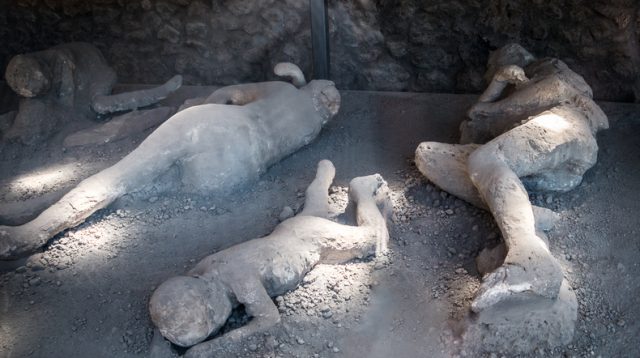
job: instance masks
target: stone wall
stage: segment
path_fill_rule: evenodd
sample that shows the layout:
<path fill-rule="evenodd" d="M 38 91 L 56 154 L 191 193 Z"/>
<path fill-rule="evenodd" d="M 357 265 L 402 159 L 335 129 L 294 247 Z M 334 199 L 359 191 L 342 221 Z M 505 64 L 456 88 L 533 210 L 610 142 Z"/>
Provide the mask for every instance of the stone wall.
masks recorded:
<path fill-rule="evenodd" d="M 332 78 L 343 89 L 476 93 L 482 89 L 484 66 L 490 50 L 509 42 L 519 42 L 538 56 L 558 56 L 588 80 L 598 99 L 624 101 L 640 100 L 640 3 L 635 0 L 559 0 L 555 1 L 459 0 L 443 1 L 423 0 L 329 0 Z M 176 73 L 184 74 L 187 84 L 225 84 L 272 79 L 271 69 L 279 60 L 298 63 L 308 76 L 312 73 L 308 5 L 307 0 L 18 0 L 0 0 L 0 35 L 4 45 L 0 50 L 0 65 L 5 66 L 12 55 L 45 48 L 62 42 L 87 40 L 101 49 L 118 74 L 122 83 L 160 83 Z"/>

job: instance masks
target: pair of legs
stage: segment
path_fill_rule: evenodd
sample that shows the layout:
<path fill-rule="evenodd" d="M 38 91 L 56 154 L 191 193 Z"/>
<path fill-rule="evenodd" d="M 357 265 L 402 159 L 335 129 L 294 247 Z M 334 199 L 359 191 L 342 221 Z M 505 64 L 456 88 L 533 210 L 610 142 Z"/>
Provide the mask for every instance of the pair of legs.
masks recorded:
<path fill-rule="evenodd" d="M 533 207 L 529 201 L 527 192 L 520 178 L 532 178 L 541 177 L 539 189 L 561 187 L 564 182 L 571 178 L 569 185 L 564 185 L 567 190 L 578 184 L 583 173 L 595 163 L 597 146 L 586 117 L 575 108 L 562 106 L 543 113 L 483 145 L 461 145 L 425 142 L 420 145 L 416 152 L 416 163 L 421 172 L 430 180 L 443 189 L 475 205 L 491 211 L 504 237 L 507 253 L 503 266 L 485 277 L 483 284 L 472 305 L 472 309 L 477 312 L 506 299 L 532 294 L 552 298 L 557 296 L 563 277 L 561 268 L 550 253 L 546 244 L 536 233 L 536 224 Z"/>
<path fill-rule="evenodd" d="M 339 256 L 342 251 L 349 253 L 343 262 L 358 257 L 366 256 L 371 251 L 377 255 L 387 251 L 389 235 L 386 223 L 385 211 L 390 210 L 391 204 L 386 183 L 380 174 L 353 178 L 349 184 L 349 208 L 352 203 L 355 209 L 357 227 L 342 225 L 331 222 L 329 226 L 341 234 L 337 235 L 325 235 L 329 240 L 319 243 L 328 251 L 332 251 Z M 329 198 L 328 191 L 335 175 L 335 169 L 332 163 L 326 159 L 319 162 L 316 177 L 306 190 L 305 204 L 303 209 L 297 216 L 313 216 L 327 219 L 329 216 Z M 324 263 L 336 261 L 327 256 Z M 336 242 L 332 236 L 338 236 Z"/>

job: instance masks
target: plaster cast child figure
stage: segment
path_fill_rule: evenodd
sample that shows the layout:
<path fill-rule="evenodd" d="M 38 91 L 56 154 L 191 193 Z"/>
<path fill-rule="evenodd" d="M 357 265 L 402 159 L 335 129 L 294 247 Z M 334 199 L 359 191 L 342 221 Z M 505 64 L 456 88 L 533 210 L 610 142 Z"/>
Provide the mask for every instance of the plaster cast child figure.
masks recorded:
<path fill-rule="evenodd" d="M 38 249 L 57 233 L 77 225 L 98 210 L 105 207 L 123 195 L 140 189 L 175 165 L 179 167 L 184 191 L 208 193 L 221 193 L 258 178 L 269 167 L 312 141 L 320 132 L 322 128 L 338 111 L 340 104 L 340 95 L 332 81 L 314 80 L 307 84 L 301 71 L 294 64 L 278 64 L 275 69 L 277 74 L 289 76 L 298 87 L 286 82 L 277 81 L 229 86 L 215 91 L 204 103 L 180 111 L 163 123 L 129 154 L 112 166 L 84 180 L 62 198 L 31 221 L 19 226 L 0 226 L 0 260 L 14 259 Z"/>
<path fill-rule="evenodd" d="M 161 86 L 149 89 L 112 95 L 112 91 L 117 79 L 115 71 L 108 65 L 101 52 L 94 46 L 88 43 L 75 42 L 58 45 L 42 51 L 18 55 L 10 60 L 5 73 L 6 82 L 21 98 L 19 109 L 11 126 L 4 135 L 5 139 L 16 140 L 26 144 L 34 144 L 49 137 L 64 122 L 95 117 L 96 113 L 103 114 L 135 109 L 153 104 L 165 98 L 180 87 L 182 83 L 182 77 L 177 75 Z"/>
<path fill-rule="evenodd" d="M 280 223 L 270 235 L 245 242 L 206 257 L 185 275 L 172 278 L 160 285 L 151 296 L 149 309 L 152 320 L 163 336 L 175 344 L 185 347 L 195 346 L 187 352 L 186 357 L 214 357 L 227 344 L 237 343 L 248 336 L 262 332 L 281 321 L 279 313 L 271 298 L 293 290 L 314 266 L 321 263 L 342 263 L 386 251 L 389 236 L 384 211 L 390 207 L 387 184 L 379 174 L 354 178 L 349 184 L 349 198 L 355 205 L 357 226 L 342 225 L 329 220 L 328 190 L 335 176 L 335 168 L 329 160 L 322 160 L 318 164 L 316 177 L 307 189 L 304 209 L 297 215 Z M 219 330 L 225 323 L 233 308 L 241 304 L 245 306 L 246 312 L 253 318 L 248 324 L 204 343 L 200 343 Z"/>
<path fill-rule="evenodd" d="M 484 277 L 483 283 L 472 304 L 472 310 L 478 312 L 507 299 L 525 299 L 531 295 L 553 299 L 558 295 L 564 277 L 561 268 L 550 252 L 544 240 L 536 234 L 534 212 L 525 187 L 537 191 L 569 191 L 581 182 L 583 174 L 596 163 L 598 147 L 595 136 L 599 130 L 608 128 L 607 117 L 592 99 L 592 92 L 581 76 L 572 71 L 561 60 L 550 58 L 537 60 L 520 45 L 508 45 L 493 53 L 489 61 L 487 75 L 491 82 L 476 104 L 468 112 L 470 120 L 461 125 L 461 145 L 430 142 L 423 143 L 417 148 L 415 161 L 421 172 L 430 180 L 444 190 L 477 206 L 491 211 L 502 233 L 507 251 L 504 264 Z"/>

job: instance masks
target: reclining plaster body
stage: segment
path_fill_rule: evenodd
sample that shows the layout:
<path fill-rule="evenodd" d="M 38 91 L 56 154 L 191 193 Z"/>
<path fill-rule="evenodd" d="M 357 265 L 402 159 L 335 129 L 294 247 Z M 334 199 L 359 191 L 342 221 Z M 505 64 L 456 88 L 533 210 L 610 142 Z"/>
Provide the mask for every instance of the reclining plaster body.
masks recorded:
<path fill-rule="evenodd" d="M 537 233 L 534 211 L 523 183 L 535 191 L 569 191 L 579 184 L 584 173 L 595 164 L 597 156 L 596 131 L 609 127 L 607 117 L 593 101 L 591 89 L 582 78 L 557 59 L 537 60 L 519 45 L 508 45 L 491 55 L 488 73 L 491 83 L 468 113 L 471 119 L 461 125 L 462 145 L 427 142 L 420 144 L 416 151 L 416 163 L 421 172 L 430 180 L 443 189 L 477 206 L 491 211 L 503 235 L 508 253 L 502 266 L 484 277 L 483 283 L 472 304 L 472 310 L 479 312 L 504 300 L 535 296 L 556 299 L 564 277 L 561 268 Z M 505 89 L 514 91 L 505 95 Z"/>
<path fill-rule="evenodd" d="M 111 93 L 117 79 L 115 71 L 108 65 L 101 52 L 94 46 L 87 43 L 76 42 L 59 45 L 42 51 L 19 55 L 12 58 L 6 69 L 5 78 L 9 86 L 22 97 L 18 112 L 4 138 L 18 140 L 26 144 L 35 144 L 40 140 L 48 138 L 60 124 L 71 120 L 95 117 L 95 113 L 102 114 L 135 109 L 153 104 L 166 97 L 182 85 L 182 77 L 177 75 L 161 86 L 149 89 L 112 95 Z"/>
<path fill-rule="evenodd" d="M 59 232 L 77 225 L 98 210 L 107 206 L 121 196 L 139 189 L 167 171 L 173 165 L 178 165 L 185 190 L 212 193 L 226 192 L 248 181 L 254 180 L 270 166 L 309 143 L 317 136 L 325 123 L 338 112 L 340 96 L 332 81 L 314 80 L 298 89 L 289 83 L 276 81 L 223 87 L 211 94 L 204 104 L 191 107 L 179 112 L 163 123 L 134 150 L 114 165 L 86 179 L 33 220 L 20 226 L 0 226 L 0 259 L 15 259 L 40 247 Z M 295 83 L 302 84 L 304 79 L 300 70 L 293 64 L 278 64 L 275 73 L 291 76 Z"/>
<path fill-rule="evenodd" d="M 343 263 L 353 259 L 384 252 L 389 238 L 385 217 L 380 210 L 390 208 L 387 185 L 379 174 L 352 179 L 349 188 L 350 199 L 355 205 L 358 226 L 342 225 L 329 220 L 328 190 L 336 171 L 330 161 L 323 160 L 318 165 L 316 177 L 306 191 L 306 199 L 303 211 L 296 216 L 284 221 L 268 236 L 248 241 L 204 258 L 185 276 L 173 277 L 159 286 L 150 298 L 150 312 L 152 320 L 165 338 L 178 345 L 187 347 L 198 344 L 186 353 L 188 357 L 208 357 L 228 343 L 233 343 L 275 325 L 280 319 L 278 310 L 271 298 L 285 293 L 295 288 L 312 268 L 319 263 Z M 253 318 L 248 324 L 207 342 L 200 343 L 224 325 L 233 308 L 243 303 L 248 314 Z"/>

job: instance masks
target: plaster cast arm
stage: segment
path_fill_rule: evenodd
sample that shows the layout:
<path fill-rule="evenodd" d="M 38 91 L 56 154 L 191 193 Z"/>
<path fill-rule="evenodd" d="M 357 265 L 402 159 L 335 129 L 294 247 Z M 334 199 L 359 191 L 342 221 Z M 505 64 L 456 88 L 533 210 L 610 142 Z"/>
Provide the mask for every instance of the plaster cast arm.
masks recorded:
<path fill-rule="evenodd" d="M 244 305 L 246 313 L 253 318 L 245 325 L 235 329 L 221 336 L 205 342 L 196 345 L 187 351 L 185 358 L 203 358 L 221 355 L 229 346 L 236 345 L 250 336 L 263 332 L 272 327 L 280 322 L 280 315 L 276 306 L 260 281 L 257 277 L 237 277 L 231 288 L 238 302 Z"/>
<path fill-rule="evenodd" d="M 498 69 L 494 75 L 489 85 L 481 95 L 477 101 L 482 103 L 493 102 L 499 99 L 502 95 L 505 88 L 509 85 L 519 86 L 524 83 L 528 82 L 529 80 L 526 76 L 524 69 L 516 65 L 507 65 L 509 66 L 504 66 Z"/>
<path fill-rule="evenodd" d="M 178 89 L 182 84 L 182 75 L 176 75 L 164 84 L 160 86 L 149 89 L 127 92 L 111 95 L 103 95 L 99 94 L 94 97 L 91 106 L 94 111 L 99 114 L 104 114 L 140 108 L 156 103 L 165 98 Z"/>
<path fill-rule="evenodd" d="M 474 143 L 482 143 L 503 133 L 511 128 L 522 120 L 525 110 L 521 108 L 519 103 L 512 104 L 513 108 L 505 104 L 506 99 L 502 99 L 506 88 L 510 86 L 520 87 L 527 84 L 529 80 L 526 76 L 524 71 L 521 67 L 514 65 L 500 67 L 495 73 L 489 85 L 479 98 L 476 104 L 471 107 L 468 112 L 468 117 L 472 120 L 462 122 L 460 129 L 461 131 L 461 138 L 460 142 L 463 144 Z"/>
<path fill-rule="evenodd" d="M 213 92 L 210 96 L 205 99 L 203 103 L 220 104 L 245 105 L 268 97 L 275 92 L 282 90 L 285 87 L 289 87 L 293 85 L 283 82 L 277 82 L 269 82 L 246 84 L 233 85 L 223 87 Z"/>

